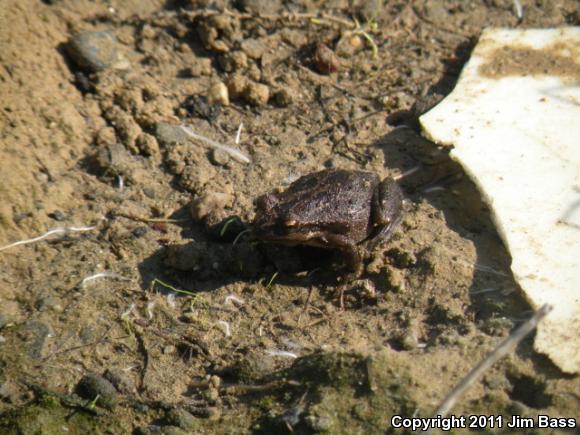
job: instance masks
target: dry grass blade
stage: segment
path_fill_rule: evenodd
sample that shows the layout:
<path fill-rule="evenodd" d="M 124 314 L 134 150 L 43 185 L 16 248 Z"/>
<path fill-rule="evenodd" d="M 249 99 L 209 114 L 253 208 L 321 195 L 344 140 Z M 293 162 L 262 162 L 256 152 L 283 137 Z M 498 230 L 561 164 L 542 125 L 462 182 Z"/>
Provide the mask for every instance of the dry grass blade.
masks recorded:
<path fill-rule="evenodd" d="M 180 126 L 181 130 L 187 134 L 190 137 L 201 141 L 208 145 L 221 150 L 229 154 L 236 160 L 243 163 L 251 163 L 250 158 L 240 151 L 232 147 L 218 142 L 196 133 L 192 131 L 189 127 L 185 126 Z"/>
<path fill-rule="evenodd" d="M 23 240 L 18 241 L 2 247 L 0 247 L 0 251 L 6 250 L 10 248 L 18 246 L 37 242 L 45 239 L 55 234 L 62 235 L 66 235 L 67 232 L 81 232 L 94 230 L 97 226 L 92 226 L 88 227 L 70 227 L 64 228 L 60 227 L 49 231 L 40 236 L 34 238 Z"/>

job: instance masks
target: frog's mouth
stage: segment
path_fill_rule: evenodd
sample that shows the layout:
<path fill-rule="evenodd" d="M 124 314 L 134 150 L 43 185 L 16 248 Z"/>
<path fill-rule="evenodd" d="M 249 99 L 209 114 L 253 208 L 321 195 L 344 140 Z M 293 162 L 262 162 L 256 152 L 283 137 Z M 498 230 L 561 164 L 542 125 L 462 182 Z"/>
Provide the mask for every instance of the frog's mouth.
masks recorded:
<path fill-rule="evenodd" d="M 296 246 L 308 246 L 327 249 L 331 248 L 328 243 L 327 239 L 321 236 L 320 232 L 307 230 L 300 232 L 289 233 L 285 228 L 277 226 L 270 227 L 262 228 L 258 230 L 254 230 L 254 234 L 258 240 L 265 242 L 278 244 L 291 247 Z"/>

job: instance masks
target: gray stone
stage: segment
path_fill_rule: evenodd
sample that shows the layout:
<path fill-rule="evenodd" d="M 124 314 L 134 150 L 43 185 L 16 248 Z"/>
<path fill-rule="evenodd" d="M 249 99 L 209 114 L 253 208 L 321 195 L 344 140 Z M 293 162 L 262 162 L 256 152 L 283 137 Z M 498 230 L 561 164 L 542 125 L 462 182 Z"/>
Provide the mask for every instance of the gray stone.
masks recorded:
<path fill-rule="evenodd" d="M 188 135 L 182 130 L 180 126 L 170 124 L 162 122 L 156 124 L 155 135 L 158 141 L 161 145 L 165 146 L 169 145 L 173 143 L 187 143 L 190 139 Z"/>
<path fill-rule="evenodd" d="M 50 332 L 49 326 L 44 323 L 36 321 L 31 321 L 24 326 L 21 332 L 21 336 L 26 344 L 26 350 L 29 356 L 35 359 L 41 359 L 43 355 L 42 355 L 47 338 Z"/>
<path fill-rule="evenodd" d="M 107 369 L 104 374 L 104 378 L 111 382 L 112 385 L 120 392 L 126 394 L 136 394 L 137 390 L 134 382 L 132 378 L 125 372 L 119 369 Z"/>
<path fill-rule="evenodd" d="M 87 71 L 96 72 L 111 68 L 116 69 L 129 69 L 129 63 L 119 51 L 117 40 L 110 31 L 89 31 L 85 32 L 74 33 L 67 46 L 67 52 L 74 63 L 79 67 Z"/>
<path fill-rule="evenodd" d="M 82 397 L 88 400 L 93 400 L 97 398 L 96 403 L 100 406 L 111 409 L 118 403 L 118 395 L 114 386 L 108 380 L 97 374 L 87 374 L 79 382 L 76 389 L 77 393 Z"/>
<path fill-rule="evenodd" d="M 170 425 L 176 426 L 185 430 L 190 430 L 194 429 L 197 425 L 196 417 L 187 411 L 181 408 L 174 408 L 169 410 L 166 416 L 167 423 Z"/>

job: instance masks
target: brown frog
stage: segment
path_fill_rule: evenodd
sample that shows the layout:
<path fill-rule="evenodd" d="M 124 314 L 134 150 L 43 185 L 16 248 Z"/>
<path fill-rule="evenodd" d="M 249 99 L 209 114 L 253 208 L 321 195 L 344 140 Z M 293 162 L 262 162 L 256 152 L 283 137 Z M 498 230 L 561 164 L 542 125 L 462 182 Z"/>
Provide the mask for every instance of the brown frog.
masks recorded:
<path fill-rule="evenodd" d="M 376 174 L 369 172 L 335 169 L 331 169 L 305 175 L 294 182 L 283 192 L 266 194 L 258 198 L 256 217 L 252 223 L 257 239 L 291 246 L 306 245 L 340 250 L 346 255 L 347 265 L 352 272 L 351 278 L 357 278 L 363 272 L 363 254 L 372 250 L 377 244 L 390 236 L 399 219 L 402 200 L 402 193 L 397 183 L 391 178 L 385 178 L 382 182 Z"/>

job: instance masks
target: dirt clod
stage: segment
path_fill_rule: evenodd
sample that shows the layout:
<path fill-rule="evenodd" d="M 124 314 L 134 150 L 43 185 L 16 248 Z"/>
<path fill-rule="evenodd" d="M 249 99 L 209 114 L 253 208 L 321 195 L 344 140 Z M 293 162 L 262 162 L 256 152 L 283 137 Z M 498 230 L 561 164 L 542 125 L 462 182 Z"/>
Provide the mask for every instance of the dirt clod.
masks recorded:
<path fill-rule="evenodd" d="M 247 102 L 252 105 L 257 106 L 265 106 L 268 102 L 270 95 L 270 90 L 268 86 L 260 83 L 249 82 L 244 91 L 244 97 Z"/>
<path fill-rule="evenodd" d="M 201 220 L 211 213 L 217 212 L 231 206 L 233 202 L 233 197 L 231 193 L 221 192 L 207 192 L 192 202 L 191 209 L 192 216 L 194 220 Z"/>
<path fill-rule="evenodd" d="M 176 426 L 184 430 L 189 431 L 194 430 L 197 426 L 197 420 L 192 414 L 185 410 L 181 408 L 172 408 L 167 412 L 166 417 L 167 422 L 169 425 Z"/>
<path fill-rule="evenodd" d="M 227 82 L 227 86 L 230 94 L 233 99 L 237 99 L 243 96 L 247 86 L 248 86 L 248 81 L 246 77 L 240 74 L 234 74 L 230 76 Z"/>

